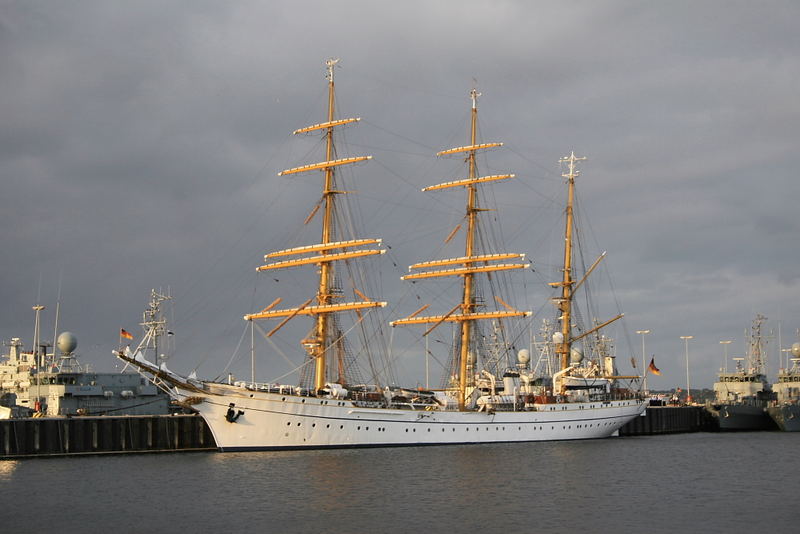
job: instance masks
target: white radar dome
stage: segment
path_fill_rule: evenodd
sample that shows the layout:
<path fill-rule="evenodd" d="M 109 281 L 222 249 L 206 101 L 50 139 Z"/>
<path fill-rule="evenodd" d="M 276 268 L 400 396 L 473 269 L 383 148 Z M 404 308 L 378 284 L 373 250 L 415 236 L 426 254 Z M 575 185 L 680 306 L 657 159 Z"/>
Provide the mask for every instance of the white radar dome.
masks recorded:
<path fill-rule="evenodd" d="M 522 349 L 518 351 L 517 358 L 519 363 L 525 365 L 529 363 L 530 361 L 530 353 L 528 349 Z"/>
<path fill-rule="evenodd" d="M 559 344 L 563 343 L 564 339 L 563 333 L 559 332 L 555 332 L 552 336 L 552 340 L 554 344 Z"/>
<path fill-rule="evenodd" d="M 572 347 L 570 354 L 570 359 L 571 363 L 577 364 L 583 361 L 584 357 L 582 350 L 576 347 Z"/>
<path fill-rule="evenodd" d="M 71 354 L 76 349 L 77 345 L 77 337 L 73 333 L 69 332 L 62 332 L 57 339 L 57 346 L 60 351 L 67 354 Z"/>
<path fill-rule="evenodd" d="M 792 355 L 796 357 L 800 357 L 800 342 L 797 342 L 792 345 L 791 349 Z"/>

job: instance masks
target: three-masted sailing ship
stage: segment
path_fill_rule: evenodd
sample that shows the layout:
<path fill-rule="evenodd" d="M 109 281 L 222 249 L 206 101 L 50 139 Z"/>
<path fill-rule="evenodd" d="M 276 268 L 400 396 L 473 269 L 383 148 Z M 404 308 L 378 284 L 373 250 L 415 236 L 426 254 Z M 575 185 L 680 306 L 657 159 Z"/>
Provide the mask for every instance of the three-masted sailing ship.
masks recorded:
<path fill-rule="evenodd" d="M 601 324 L 578 335 L 573 333 L 572 298 L 585 279 L 575 280 L 572 265 L 573 201 L 577 161 L 573 153 L 567 160 L 568 197 L 563 279 L 555 284 L 561 290 L 556 302 L 560 328 L 549 342 L 558 358 L 558 369 L 548 377 L 532 372 L 529 351 L 520 350 L 515 361 L 499 377 L 496 365 L 487 370 L 480 325 L 490 321 L 496 325 L 530 316 L 531 312 L 517 310 L 499 295 L 491 302 L 477 289 L 481 278 L 527 268 L 524 254 L 482 250 L 478 238 L 479 217 L 486 209 L 479 205 L 479 188 L 486 183 L 513 179 L 513 174 L 480 176 L 475 155 L 503 143 L 477 143 L 478 92 L 472 89 L 469 144 L 437 153 L 441 156 L 465 156 L 468 177 L 428 187 L 422 191 L 466 191 L 465 242 L 463 256 L 413 264 L 405 281 L 447 277 L 461 278 L 461 295 L 448 313 L 421 316 L 427 305 L 406 317 L 392 322 L 392 326 L 423 325 L 426 335 L 446 323 L 455 330 L 452 354 L 453 370 L 442 389 L 399 388 L 385 384 L 367 385 L 348 381 L 340 355 L 344 336 L 339 317 L 349 314 L 359 321 L 372 310 L 387 305 L 354 288 L 357 298 L 347 303 L 337 281 L 337 265 L 384 253 L 380 238 L 341 238 L 334 220 L 339 196 L 345 192 L 337 189 L 336 172 L 342 166 L 365 161 L 369 156 L 339 157 L 334 147 L 336 129 L 359 121 L 353 118 L 336 119 L 334 105 L 334 60 L 327 61 L 328 107 L 327 121 L 298 130 L 294 133 L 323 132 L 326 149 L 326 161 L 285 170 L 281 175 L 317 171 L 322 173 L 321 240 L 316 244 L 270 252 L 262 271 L 315 265 L 319 269 L 316 295 L 294 308 L 278 309 L 279 298 L 263 310 L 243 316 L 246 321 L 279 320 L 270 334 L 297 316 L 309 316 L 313 322 L 309 335 L 302 341 L 309 367 L 313 367 L 313 380 L 299 385 L 259 384 L 255 380 L 231 383 L 209 382 L 179 376 L 146 360 L 140 353 L 120 352 L 119 357 L 152 374 L 181 401 L 192 405 L 207 422 L 221 451 L 268 449 L 457 444 L 606 438 L 645 409 L 639 393 L 618 387 L 614 369 L 578 358 L 573 344 L 607 324 Z"/>

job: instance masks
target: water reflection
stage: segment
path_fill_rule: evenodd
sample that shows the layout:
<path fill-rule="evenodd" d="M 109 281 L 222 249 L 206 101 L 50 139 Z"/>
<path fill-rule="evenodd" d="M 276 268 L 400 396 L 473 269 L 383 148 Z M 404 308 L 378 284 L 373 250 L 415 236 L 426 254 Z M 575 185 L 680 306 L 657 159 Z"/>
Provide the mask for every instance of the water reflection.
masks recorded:
<path fill-rule="evenodd" d="M 268 532 L 315 532 L 321 529 L 354 532 L 392 532 L 482 530 L 489 532 L 697 532 L 703 526 L 714 532 L 792 532 L 798 513 L 786 498 L 794 489 L 786 474 L 800 472 L 800 456 L 796 455 L 797 433 L 749 433 L 730 435 L 694 434 L 572 442 L 274 452 L 142 455 L 0 461 L 0 488 L 6 491 L 14 483 L 15 506 L 1 511 L 3 532 L 47 532 L 56 519 L 62 532 L 86 530 L 86 517 L 92 517 L 94 531 L 163 531 L 165 524 L 176 524 L 192 532 L 232 532 L 252 525 Z M 748 494 L 748 514 L 737 513 L 744 487 Z M 41 502 L 57 502 L 71 514 L 41 508 Z M 152 485 L 169 481 L 169 497 Z M 735 466 L 748 470 L 744 482 Z M 136 506 L 119 507 L 121 502 L 136 502 Z"/>
<path fill-rule="evenodd" d="M 0 460 L 0 479 L 10 479 L 13 473 L 20 461 L 18 460 Z"/>

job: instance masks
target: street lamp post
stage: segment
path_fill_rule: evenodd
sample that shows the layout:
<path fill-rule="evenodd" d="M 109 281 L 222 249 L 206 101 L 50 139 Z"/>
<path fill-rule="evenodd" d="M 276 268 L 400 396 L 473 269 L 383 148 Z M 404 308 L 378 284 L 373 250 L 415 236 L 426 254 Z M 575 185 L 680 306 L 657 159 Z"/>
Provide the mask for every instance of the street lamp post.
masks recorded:
<path fill-rule="evenodd" d="M 779 367 L 783 367 L 784 369 L 789 369 L 789 356 L 787 353 L 786 357 L 786 365 L 784 368 L 783 365 L 783 356 L 780 356 L 780 358 Z M 792 352 L 792 348 L 782 348 L 781 351 L 782 353 L 786 353 Z"/>
<path fill-rule="evenodd" d="M 648 330 L 639 330 L 635 333 L 642 335 L 642 372 L 643 376 L 642 391 L 646 393 L 647 389 L 647 369 L 646 364 L 645 341 L 645 335 L 651 332 L 648 328 Z"/>
<path fill-rule="evenodd" d="M 727 373 L 728 371 L 728 345 L 732 343 L 732 340 L 726 340 L 722 341 L 719 341 L 719 343 L 724 345 L 724 366 L 723 364 L 724 372 Z"/>
<path fill-rule="evenodd" d="M 681 339 L 684 340 L 685 346 L 686 371 L 687 383 L 687 405 L 691 399 L 690 386 L 689 362 L 688 347 L 688 340 L 693 339 L 693 336 L 680 336 Z"/>

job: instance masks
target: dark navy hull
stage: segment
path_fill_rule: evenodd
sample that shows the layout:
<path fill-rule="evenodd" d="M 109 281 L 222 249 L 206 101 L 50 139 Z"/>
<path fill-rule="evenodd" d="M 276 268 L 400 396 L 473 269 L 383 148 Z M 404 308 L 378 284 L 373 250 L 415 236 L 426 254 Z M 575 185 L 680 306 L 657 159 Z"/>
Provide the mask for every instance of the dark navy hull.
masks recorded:
<path fill-rule="evenodd" d="M 782 404 L 784 405 L 773 406 L 768 408 L 768 413 L 781 430 L 791 432 L 800 431 L 800 405 L 796 404 Z"/>
<path fill-rule="evenodd" d="M 754 403 L 733 403 L 715 404 L 709 407 L 709 411 L 718 418 L 720 431 L 726 431 L 776 430 L 778 427 L 768 413 L 766 407 L 766 403 L 756 402 Z"/>

